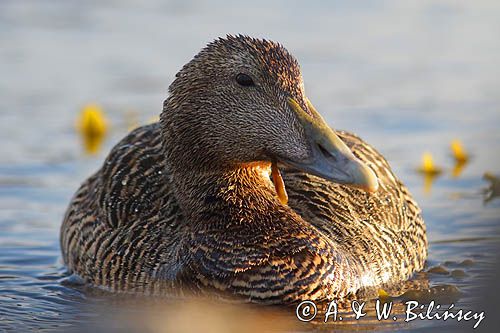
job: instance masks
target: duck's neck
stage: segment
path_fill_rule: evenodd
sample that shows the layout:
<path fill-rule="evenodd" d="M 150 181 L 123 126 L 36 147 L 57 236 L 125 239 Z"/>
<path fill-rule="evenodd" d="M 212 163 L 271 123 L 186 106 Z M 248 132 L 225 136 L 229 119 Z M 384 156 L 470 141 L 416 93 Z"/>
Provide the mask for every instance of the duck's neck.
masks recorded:
<path fill-rule="evenodd" d="M 290 209 L 281 204 L 277 196 L 274 185 L 270 178 L 271 162 L 254 162 L 223 169 L 205 170 L 179 167 L 179 164 L 169 163 L 169 170 L 176 197 L 185 216 L 191 221 L 204 220 L 208 217 L 218 215 L 225 220 L 238 219 L 238 223 L 248 222 L 252 224 L 256 214 L 262 215 L 271 210 L 284 212 Z"/>
<path fill-rule="evenodd" d="M 290 208 L 280 203 L 273 183 L 270 178 L 271 170 L 271 163 L 267 161 L 236 163 L 232 161 L 236 157 L 227 155 L 222 147 L 214 142 L 200 126 L 190 126 L 189 120 L 197 117 L 196 111 L 188 102 L 183 100 L 181 95 L 172 92 L 171 96 L 165 103 L 161 119 L 164 155 L 166 159 L 166 165 L 177 200 L 180 205 L 184 215 L 191 221 L 203 219 L 212 214 L 222 213 L 221 218 L 244 220 L 246 216 L 250 217 L 262 214 L 269 211 L 286 211 L 293 212 Z"/>

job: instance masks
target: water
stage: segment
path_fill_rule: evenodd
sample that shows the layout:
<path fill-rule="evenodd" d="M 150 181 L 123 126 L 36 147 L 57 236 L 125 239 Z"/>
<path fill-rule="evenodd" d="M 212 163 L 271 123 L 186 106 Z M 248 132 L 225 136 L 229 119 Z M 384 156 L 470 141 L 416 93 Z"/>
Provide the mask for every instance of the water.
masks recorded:
<path fill-rule="evenodd" d="M 309 98 L 332 126 L 356 132 L 379 149 L 411 190 L 423 209 L 430 242 L 428 267 L 441 266 L 449 270 L 461 269 L 467 276 L 428 274 L 426 278 L 430 286 L 444 284 L 458 287 L 463 294 L 455 307 L 484 310 L 490 300 L 484 297 L 483 290 L 491 292 L 486 281 L 499 275 L 494 271 L 499 233 L 500 200 L 493 198 L 486 203 L 483 192 L 489 183 L 483 177 L 484 172 L 500 175 L 500 94 L 500 45 L 498 41 L 500 5 L 493 1 L 409 1 L 315 4 L 257 1 L 236 5 L 220 1 L 209 4 L 198 1 L 153 1 L 137 6 L 121 1 L 103 3 L 54 1 L 34 2 L 0 1 L 0 304 L 0 329 L 24 331 L 33 330 L 64 330 L 93 322 L 105 322 L 99 309 L 113 297 L 62 284 L 66 272 L 61 264 L 58 240 L 60 223 L 67 204 L 80 183 L 98 167 L 109 149 L 136 123 L 146 123 L 160 112 L 167 89 L 177 70 L 207 42 L 226 33 L 242 33 L 278 40 L 295 54 L 301 63 Z M 256 330 L 278 326 L 301 331 L 317 327 L 297 324 L 292 310 L 222 308 L 216 313 L 203 304 L 168 304 L 160 323 L 164 330 L 173 330 L 172 321 L 180 325 L 202 323 L 201 329 L 222 331 L 234 317 Z M 98 154 L 87 155 L 73 126 L 79 109 L 88 102 L 98 102 L 104 107 L 112 130 Z M 348 325 L 317 325 L 321 330 L 340 329 L 401 330 L 452 325 L 437 321 L 379 322 L 372 320 L 351 321 Z M 445 167 L 445 174 L 427 183 L 415 170 L 424 151 L 430 151 L 439 165 Z M 449 141 L 459 137 L 473 157 L 458 176 L 451 176 L 454 163 L 449 152 Z M 105 312 L 118 311 L 122 306 L 107 306 Z M 209 313 L 201 319 L 195 313 Z"/>

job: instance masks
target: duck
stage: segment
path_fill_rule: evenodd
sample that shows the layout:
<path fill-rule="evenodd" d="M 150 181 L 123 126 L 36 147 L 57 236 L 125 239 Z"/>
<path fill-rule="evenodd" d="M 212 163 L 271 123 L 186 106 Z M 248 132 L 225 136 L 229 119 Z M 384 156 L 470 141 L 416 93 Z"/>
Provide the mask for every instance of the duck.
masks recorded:
<path fill-rule="evenodd" d="M 186 297 L 190 295 L 268 304 L 290 304 L 305 300 L 346 299 L 365 289 L 407 280 L 423 268 L 427 255 L 426 229 L 421 210 L 406 187 L 395 175 L 385 158 L 373 147 L 354 134 L 331 128 L 306 96 L 299 62 L 280 43 L 242 35 L 226 35 L 211 42 L 180 70 L 171 84 L 158 122 L 135 129 L 113 147 L 100 169 L 85 181 L 71 199 L 60 230 L 60 242 L 63 260 L 68 270 L 90 285 L 118 293 Z"/>

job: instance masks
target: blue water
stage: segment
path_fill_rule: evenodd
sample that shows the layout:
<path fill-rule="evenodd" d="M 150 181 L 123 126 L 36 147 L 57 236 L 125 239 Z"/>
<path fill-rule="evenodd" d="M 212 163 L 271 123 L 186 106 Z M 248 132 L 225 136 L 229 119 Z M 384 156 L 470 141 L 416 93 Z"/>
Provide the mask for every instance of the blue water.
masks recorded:
<path fill-rule="evenodd" d="M 169 85 L 178 69 L 209 41 L 227 33 L 243 33 L 280 41 L 297 57 L 301 64 L 308 96 L 332 127 L 354 131 L 381 151 L 408 186 L 422 207 L 430 241 L 428 266 L 445 265 L 451 270 L 463 260 L 472 259 L 473 265 L 461 267 L 468 276 L 461 278 L 429 274 L 429 284 L 452 284 L 464 293 L 457 306 L 481 309 L 482 292 L 493 272 L 499 237 L 500 201 L 497 197 L 486 203 L 484 191 L 490 183 L 482 178 L 485 171 L 500 176 L 500 79 L 499 4 L 487 1 L 371 1 L 360 3 L 335 1 L 327 4 L 277 1 L 254 1 L 237 5 L 220 1 L 206 3 L 199 1 L 153 1 L 141 3 L 140 7 L 128 2 L 4 1 L 0 6 L 0 330 L 64 330 L 70 326 L 79 326 L 96 317 L 95 301 L 102 298 L 82 289 L 60 284 L 66 273 L 60 261 L 59 228 L 66 206 L 79 184 L 99 166 L 109 149 L 135 125 L 146 123 L 159 114 Z M 97 155 L 86 155 L 74 125 L 80 108 L 88 102 L 97 102 L 102 105 L 109 119 L 111 131 Z M 415 171 L 424 151 L 430 151 L 445 172 L 426 187 L 422 176 Z M 451 175 L 454 164 L 448 145 L 453 138 L 459 138 L 473 157 L 457 177 Z M 436 326 L 444 323 L 418 321 L 407 325 L 370 325 L 370 330 L 413 329 Z"/>

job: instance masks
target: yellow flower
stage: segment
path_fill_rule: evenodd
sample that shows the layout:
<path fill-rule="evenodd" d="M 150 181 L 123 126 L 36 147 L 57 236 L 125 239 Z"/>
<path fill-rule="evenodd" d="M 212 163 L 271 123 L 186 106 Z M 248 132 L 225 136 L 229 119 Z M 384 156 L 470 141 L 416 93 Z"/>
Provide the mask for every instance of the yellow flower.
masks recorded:
<path fill-rule="evenodd" d="M 93 104 L 89 104 L 82 108 L 79 118 L 77 120 L 76 127 L 83 140 L 84 147 L 87 153 L 93 154 L 99 151 L 99 150 L 104 138 L 107 133 L 108 129 L 107 121 L 100 106 Z"/>
<path fill-rule="evenodd" d="M 80 133 L 85 136 L 104 136 L 107 131 L 107 121 L 100 106 L 96 104 L 89 104 L 83 107 L 79 118 L 77 122 L 77 128 Z"/>
<path fill-rule="evenodd" d="M 422 165 L 417 170 L 424 175 L 424 193 L 429 194 L 431 190 L 434 181 L 436 177 L 442 173 L 442 169 L 434 164 L 433 157 L 429 152 L 425 152 L 422 157 Z"/>
<path fill-rule="evenodd" d="M 429 152 L 425 152 L 422 157 L 422 164 L 418 171 L 425 174 L 430 175 L 437 175 L 441 173 L 442 173 L 442 169 L 434 164 L 433 158 L 431 154 Z"/>
<path fill-rule="evenodd" d="M 462 144 L 460 140 L 456 139 L 452 141 L 450 146 L 454 157 L 457 162 L 459 162 L 464 163 L 468 161 L 469 157 Z"/>

